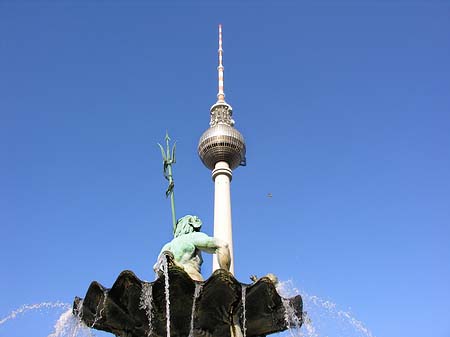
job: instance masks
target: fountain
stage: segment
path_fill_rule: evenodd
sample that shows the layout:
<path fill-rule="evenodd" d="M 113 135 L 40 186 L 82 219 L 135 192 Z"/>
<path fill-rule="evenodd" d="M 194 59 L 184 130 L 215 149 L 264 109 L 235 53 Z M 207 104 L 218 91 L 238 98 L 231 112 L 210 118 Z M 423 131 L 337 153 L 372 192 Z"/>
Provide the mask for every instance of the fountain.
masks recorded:
<path fill-rule="evenodd" d="M 163 160 L 163 173 L 168 182 L 166 197 L 170 197 L 172 216 L 172 226 L 174 238 L 163 246 L 154 267 L 157 277 L 153 282 L 142 281 L 131 271 L 122 271 L 110 289 L 96 282 L 92 282 L 83 300 L 76 296 L 72 311 L 83 323 L 92 328 L 109 332 L 122 337 L 196 337 L 203 336 L 226 337 L 250 337 L 263 336 L 303 325 L 303 305 L 301 295 L 283 299 L 276 290 L 278 280 L 272 273 L 259 279 L 253 276 L 251 284 L 240 283 L 234 276 L 233 242 L 232 238 L 230 185 L 233 169 L 246 164 L 245 155 L 246 150 L 244 138 L 234 126 L 231 107 L 225 100 L 223 77 L 222 27 L 219 25 L 219 58 L 218 75 L 219 81 L 217 101 L 210 109 L 210 126 L 201 136 L 198 147 L 199 156 L 207 168 L 211 169 L 215 188 L 214 223 L 214 236 L 209 236 L 201 232 L 202 221 L 196 215 L 186 215 L 178 219 L 175 214 L 174 185 L 172 167 L 175 162 L 175 146 L 170 148 L 170 137 L 166 134 L 166 148 L 159 144 Z M 201 273 L 202 253 L 215 254 L 212 276 L 205 281 Z"/>
<path fill-rule="evenodd" d="M 203 282 L 194 281 L 182 268 L 176 265 L 171 254 L 167 253 L 168 270 L 166 275 L 161 276 L 150 283 L 141 280 L 129 270 L 121 273 L 111 289 L 106 289 L 94 281 L 89 288 L 80 309 L 74 309 L 75 315 L 80 313 L 85 324 L 99 330 L 107 331 L 119 336 L 141 337 L 146 336 L 167 336 L 170 330 L 170 336 L 201 336 L 199 335 L 223 336 L 240 335 L 229 328 L 241 327 L 246 336 L 260 336 L 285 330 L 294 323 L 286 319 L 285 300 L 295 312 L 295 317 L 301 319 L 302 302 L 300 296 L 287 299 L 280 298 L 271 279 L 264 277 L 252 284 L 241 284 L 227 271 L 219 269 L 207 280 Z M 152 289 L 152 303 L 144 308 L 141 304 L 142 293 L 148 293 L 148 289 Z M 95 315 L 100 302 L 103 311 L 101 317 Z M 166 289 L 166 279 L 169 283 L 170 293 Z M 81 299 L 75 298 L 75 308 Z M 151 315 L 146 311 L 150 307 Z"/>
<path fill-rule="evenodd" d="M 158 278 L 152 282 L 142 281 L 131 271 L 122 271 L 110 289 L 95 281 L 90 285 L 84 299 L 76 297 L 73 305 L 61 302 L 47 302 L 24 305 L 0 319 L 0 326 L 6 325 L 23 314 L 48 310 L 64 310 L 48 337 L 68 337 L 95 336 L 91 328 L 108 332 L 120 337 L 165 337 L 176 336 L 191 337 L 210 336 L 257 337 L 288 330 L 292 337 L 346 336 L 373 337 L 372 333 L 348 311 L 338 309 L 335 303 L 295 289 L 285 282 L 279 282 L 275 275 L 271 274 L 261 278 L 251 277 L 252 283 L 241 283 L 233 276 L 233 257 L 231 231 L 231 216 L 229 188 L 233 169 L 240 165 L 245 165 L 245 144 L 242 135 L 235 129 L 231 106 L 226 103 L 223 87 L 222 42 L 220 37 L 219 44 L 219 87 L 218 100 L 210 109 L 210 128 L 201 136 L 198 151 L 203 163 L 212 170 L 212 177 L 216 186 L 214 217 L 214 237 L 200 232 L 202 221 L 194 215 L 187 215 L 177 220 L 175 213 L 174 186 L 172 166 L 175 162 L 175 145 L 171 150 L 169 144 L 170 138 L 166 134 L 166 149 L 160 145 L 163 158 L 163 173 L 169 183 L 166 193 L 171 202 L 174 239 L 162 248 L 154 268 Z M 216 254 L 214 273 L 205 281 L 201 274 L 202 252 Z M 325 331 L 321 321 L 323 317 L 328 322 L 342 324 L 346 330 Z M 309 312 L 303 312 L 303 299 Z"/>

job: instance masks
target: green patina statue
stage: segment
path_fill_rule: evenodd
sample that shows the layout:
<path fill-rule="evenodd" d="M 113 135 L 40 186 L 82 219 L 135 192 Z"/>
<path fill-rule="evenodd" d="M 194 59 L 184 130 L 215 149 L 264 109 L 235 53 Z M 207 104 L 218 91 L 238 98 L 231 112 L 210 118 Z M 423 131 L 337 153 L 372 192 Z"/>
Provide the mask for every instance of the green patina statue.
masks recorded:
<path fill-rule="evenodd" d="M 170 137 L 166 131 L 165 142 L 166 140 L 166 150 L 162 145 L 158 143 L 163 157 L 163 169 L 164 177 L 168 180 L 169 184 L 166 193 L 166 197 L 170 196 L 174 239 L 170 242 L 164 245 L 158 258 L 157 262 L 153 267 L 156 272 L 162 271 L 162 260 L 163 252 L 168 251 L 173 254 L 175 263 L 186 271 L 191 278 L 198 281 L 204 281 L 201 272 L 201 266 L 203 262 L 201 254 L 202 251 L 207 253 L 216 254 L 220 268 L 229 271 L 231 260 L 228 244 L 216 238 L 212 237 L 200 232 L 202 222 L 197 216 L 187 215 L 175 221 L 176 217 L 175 212 L 174 189 L 174 182 L 172 169 L 172 165 L 176 163 L 175 154 L 175 144 L 171 150 L 169 145 Z"/>
<path fill-rule="evenodd" d="M 201 251 L 217 255 L 220 268 L 224 269 L 228 271 L 231 263 L 230 254 L 228 244 L 216 238 L 209 236 L 199 231 L 203 222 L 196 216 L 190 215 L 186 215 L 177 221 L 173 240 L 163 246 L 157 262 L 154 266 L 155 273 L 162 270 L 162 263 L 161 259 L 163 252 L 168 251 L 173 254 L 175 263 L 184 269 L 191 278 L 197 281 L 204 281 L 201 272 L 201 266 L 203 262 Z"/>

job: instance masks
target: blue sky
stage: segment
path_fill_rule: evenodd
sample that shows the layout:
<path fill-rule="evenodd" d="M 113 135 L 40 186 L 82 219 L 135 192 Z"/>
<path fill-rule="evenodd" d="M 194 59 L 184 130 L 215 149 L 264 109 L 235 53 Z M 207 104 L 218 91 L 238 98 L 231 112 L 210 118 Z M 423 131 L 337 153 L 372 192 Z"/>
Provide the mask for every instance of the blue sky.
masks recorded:
<path fill-rule="evenodd" d="M 157 142 L 163 141 L 166 129 L 177 142 L 178 162 L 174 168 L 177 215 L 196 214 L 204 220 L 204 231 L 212 234 L 213 186 L 210 174 L 196 155 L 197 140 L 209 124 L 209 107 L 215 102 L 217 89 L 217 24 L 224 24 L 225 94 L 233 107 L 236 126 L 247 140 L 247 166 L 234 171 L 232 195 L 236 277 L 243 282 L 249 282 L 248 275 L 273 272 L 283 280 L 292 279 L 297 287 L 350 309 L 377 336 L 450 336 L 448 305 L 450 298 L 450 62 L 450 3 L 443 1 L 307 1 L 193 2 L 151 1 L 74 2 L 64 1 L 0 1 L 0 154 L 0 222 L 1 226 L 0 319 L 23 304 L 59 300 L 70 303 L 75 295 L 83 296 L 92 279 L 110 287 L 121 270 L 131 269 L 142 279 L 153 280 L 152 265 L 162 245 L 171 238 L 170 206 L 164 195 L 166 186 Z M 31 314 L 0 325 L 0 336 L 48 336 L 58 314 Z M 205 258 L 204 275 L 211 273 L 211 258 Z"/>

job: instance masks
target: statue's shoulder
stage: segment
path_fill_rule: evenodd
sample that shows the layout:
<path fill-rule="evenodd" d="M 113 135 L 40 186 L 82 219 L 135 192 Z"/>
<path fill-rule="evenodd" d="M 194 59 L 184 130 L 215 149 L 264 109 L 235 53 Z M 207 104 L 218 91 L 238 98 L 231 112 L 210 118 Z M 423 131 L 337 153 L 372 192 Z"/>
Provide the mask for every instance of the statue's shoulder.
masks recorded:
<path fill-rule="evenodd" d="M 206 234 L 202 232 L 193 232 L 188 235 L 190 235 L 195 238 L 208 238 L 210 237 Z"/>
<path fill-rule="evenodd" d="M 185 244 L 195 244 L 196 241 L 203 240 L 209 237 L 205 234 L 200 232 L 191 232 L 193 233 L 184 234 L 176 238 L 175 238 L 171 241 L 172 245 Z"/>
<path fill-rule="evenodd" d="M 184 249 L 191 246 L 194 247 L 199 245 L 203 245 L 209 242 L 211 239 L 207 234 L 200 232 L 194 232 L 186 234 L 185 234 L 174 239 L 171 243 L 173 249 Z"/>
<path fill-rule="evenodd" d="M 207 235 L 207 234 L 200 232 L 189 233 L 192 244 L 196 245 L 204 245 L 209 243 L 212 238 Z"/>

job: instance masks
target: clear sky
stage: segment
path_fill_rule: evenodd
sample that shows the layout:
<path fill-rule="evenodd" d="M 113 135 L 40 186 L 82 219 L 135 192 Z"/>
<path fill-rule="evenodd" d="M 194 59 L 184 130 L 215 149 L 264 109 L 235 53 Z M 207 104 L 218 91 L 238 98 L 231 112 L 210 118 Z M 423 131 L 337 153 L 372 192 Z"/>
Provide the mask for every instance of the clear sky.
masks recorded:
<path fill-rule="evenodd" d="M 0 221 L 1 228 L 0 319 L 23 304 L 60 301 L 71 303 L 75 295 L 83 297 L 92 279 L 110 287 L 121 270 L 132 269 L 140 279 L 153 280 L 152 265 L 162 245 L 171 238 L 170 205 L 164 194 L 166 186 L 157 142 L 163 141 L 166 129 L 177 142 L 178 162 L 174 168 L 177 215 L 196 214 L 204 220 L 204 231 L 212 234 L 213 186 L 209 171 L 202 165 L 196 153 L 198 139 L 209 123 L 209 107 L 216 101 L 217 25 L 223 23 L 224 41 L 225 93 L 234 110 L 235 124 L 247 140 L 247 165 L 233 172 L 232 195 L 236 277 L 246 283 L 250 274 L 276 273 L 282 280 L 292 279 L 297 287 L 350 310 L 378 337 L 450 337 L 449 309 L 450 295 L 450 2 L 429 0 L 369 1 L 149 1 L 2 1 L 0 6 Z M 48 336 L 58 314 L 32 313 L 0 326 L 0 337 Z M 204 275 L 211 272 L 211 258 L 205 258 Z M 328 337 L 348 337 L 338 332 Z"/>

